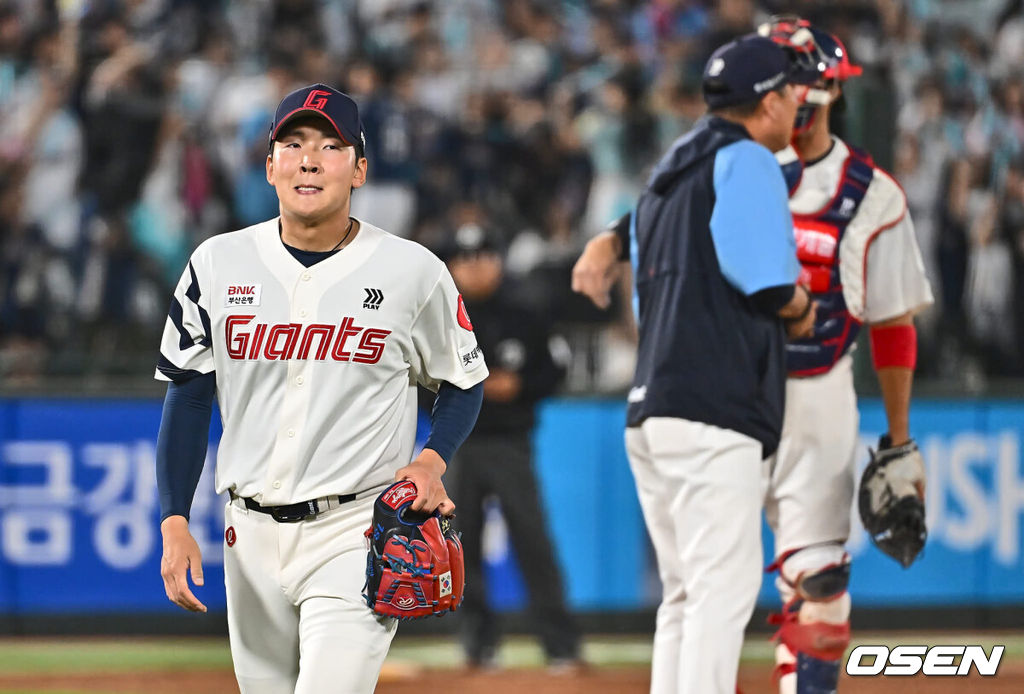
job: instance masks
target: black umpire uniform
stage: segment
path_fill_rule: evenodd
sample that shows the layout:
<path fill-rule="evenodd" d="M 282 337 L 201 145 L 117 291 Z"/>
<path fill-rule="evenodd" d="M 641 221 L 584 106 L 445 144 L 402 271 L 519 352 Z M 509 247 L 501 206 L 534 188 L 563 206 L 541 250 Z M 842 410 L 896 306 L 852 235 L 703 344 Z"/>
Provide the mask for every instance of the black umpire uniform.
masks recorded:
<path fill-rule="evenodd" d="M 551 328 L 546 315 L 518 299 L 513 285 L 501 275 L 501 258 L 493 241 L 478 226 L 461 227 L 452 244 L 442 252 L 462 293 L 479 344 L 486 356 L 491 375 L 485 383 L 484 402 L 473 432 L 460 448 L 444 479 L 447 490 L 457 505 L 458 526 L 462 533 L 466 566 L 464 603 L 458 612 L 467 659 L 471 666 L 493 666 L 500 635 L 496 616 L 489 607 L 482 565 L 482 534 L 486 498 L 493 496 L 498 500 L 528 593 L 530 620 L 541 641 L 550 665 L 578 664 L 580 655 L 579 632 L 567 609 L 561 575 L 547 529 L 532 462 L 531 439 L 537 401 L 553 393 L 564 375 L 564 368 L 555 364 L 550 348 Z"/>

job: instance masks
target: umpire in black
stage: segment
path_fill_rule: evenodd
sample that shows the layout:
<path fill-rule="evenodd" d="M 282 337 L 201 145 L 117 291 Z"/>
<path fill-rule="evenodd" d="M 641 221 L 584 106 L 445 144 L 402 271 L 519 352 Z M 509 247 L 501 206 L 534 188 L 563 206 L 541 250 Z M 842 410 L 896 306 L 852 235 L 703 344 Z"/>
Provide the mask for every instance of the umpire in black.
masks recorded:
<path fill-rule="evenodd" d="M 482 532 L 486 499 L 492 497 L 498 500 L 528 593 L 529 617 L 541 641 L 550 668 L 565 670 L 580 666 L 580 636 L 566 605 L 561 574 L 550 540 L 532 463 L 531 440 L 537 401 L 553 393 L 564 375 L 564 367 L 557 365 L 552 355 L 550 322 L 543 313 L 521 301 L 511 282 L 504 277 L 502 255 L 494 238 L 476 225 L 464 225 L 457 231 L 452 242 L 438 254 L 446 261 L 465 303 L 480 347 L 486 356 L 491 375 L 484 381 L 484 401 L 474 431 L 461 447 L 447 473 L 445 483 L 458 503 L 458 527 L 462 532 L 466 569 L 464 603 L 456 614 L 461 616 L 462 639 L 470 667 L 494 667 L 500 633 L 496 615 L 489 609 L 482 565 Z"/>

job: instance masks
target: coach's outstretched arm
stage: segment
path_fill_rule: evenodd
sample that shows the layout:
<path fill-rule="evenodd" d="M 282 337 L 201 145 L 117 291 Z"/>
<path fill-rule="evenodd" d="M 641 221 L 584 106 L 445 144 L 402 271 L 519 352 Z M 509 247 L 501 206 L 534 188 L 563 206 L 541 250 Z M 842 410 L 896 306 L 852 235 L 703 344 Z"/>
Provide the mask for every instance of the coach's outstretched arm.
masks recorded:
<path fill-rule="evenodd" d="M 161 572 L 167 597 L 182 608 L 196 612 L 206 612 L 208 608 L 189 590 L 186 573 L 191 570 L 192 582 L 197 586 L 204 585 L 201 552 L 188 527 L 190 507 L 202 472 L 208 443 L 208 435 L 216 380 L 214 372 L 196 376 L 180 383 L 169 382 L 157 441 L 156 462 L 156 475 L 161 511 L 161 531 L 163 542 Z"/>
<path fill-rule="evenodd" d="M 411 507 L 413 510 L 438 511 L 445 516 L 454 512 L 456 506 L 448 496 L 441 478 L 458 447 L 465 441 L 476 422 L 483 400 L 484 386 L 482 382 L 464 390 L 448 382 L 441 382 L 431 415 L 431 431 L 421 453 L 409 464 L 396 472 L 395 481 L 409 479 L 416 485 L 418 494 Z"/>

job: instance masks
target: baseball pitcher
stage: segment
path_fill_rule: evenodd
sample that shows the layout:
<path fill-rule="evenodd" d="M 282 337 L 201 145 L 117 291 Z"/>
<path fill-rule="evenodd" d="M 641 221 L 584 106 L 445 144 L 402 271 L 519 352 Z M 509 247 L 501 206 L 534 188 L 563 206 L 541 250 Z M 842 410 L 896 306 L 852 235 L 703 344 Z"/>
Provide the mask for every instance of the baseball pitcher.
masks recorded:
<path fill-rule="evenodd" d="M 213 237 L 195 249 L 176 288 L 163 335 L 156 377 L 169 382 L 158 441 L 157 469 L 163 541 L 162 575 L 169 600 L 190 611 L 207 610 L 185 579 L 189 569 L 195 587 L 203 584 L 200 550 L 188 529 L 189 509 L 205 457 L 212 401 L 215 391 L 224 427 L 216 468 L 216 490 L 231 496 L 225 508 L 224 564 L 231 652 L 242 694 L 369 693 L 373 690 L 403 608 L 414 607 L 412 598 L 373 595 L 386 567 L 385 585 L 415 591 L 431 562 L 427 551 L 404 535 L 378 548 L 378 562 L 367 562 L 367 538 L 378 495 L 396 480 L 411 482 L 382 496 L 379 508 L 439 515 L 455 509 L 440 480 L 447 463 L 473 426 L 482 398 L 482 383 L 488 372 L 463 303 L 445 266 L 425 248 L 350 216 L 351 194 L 366 181 L 365 140 L 356 103 L 334 88 L 317 83 L 290 93 L 278 105 L 270 134 L 265 174 L 279 197 L 280 217 L 245 229 Z M 430 436 L 423 451 L 413 460 L 417 382 L 438 392 Z M 442 524 L 424 534 L 447 564 L 460 550 Z M 462 570 L 454 565 L 434 588 L 453 605 L 451 576 Z"/>

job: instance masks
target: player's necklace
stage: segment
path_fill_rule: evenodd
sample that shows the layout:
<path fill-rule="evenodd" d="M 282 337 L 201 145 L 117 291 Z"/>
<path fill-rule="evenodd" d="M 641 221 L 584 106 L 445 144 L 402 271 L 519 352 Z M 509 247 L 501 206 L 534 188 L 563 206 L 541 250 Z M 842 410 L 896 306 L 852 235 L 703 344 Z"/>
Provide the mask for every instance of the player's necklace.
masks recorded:
<path fill-rule="evenodd" d="M 346 241 L 350 234 L 353 227 L 353 219 L 350 217 L 349 223 L 346 232 L 340 241 L 328 252 L 332 252 L 336 250 Z"/>

